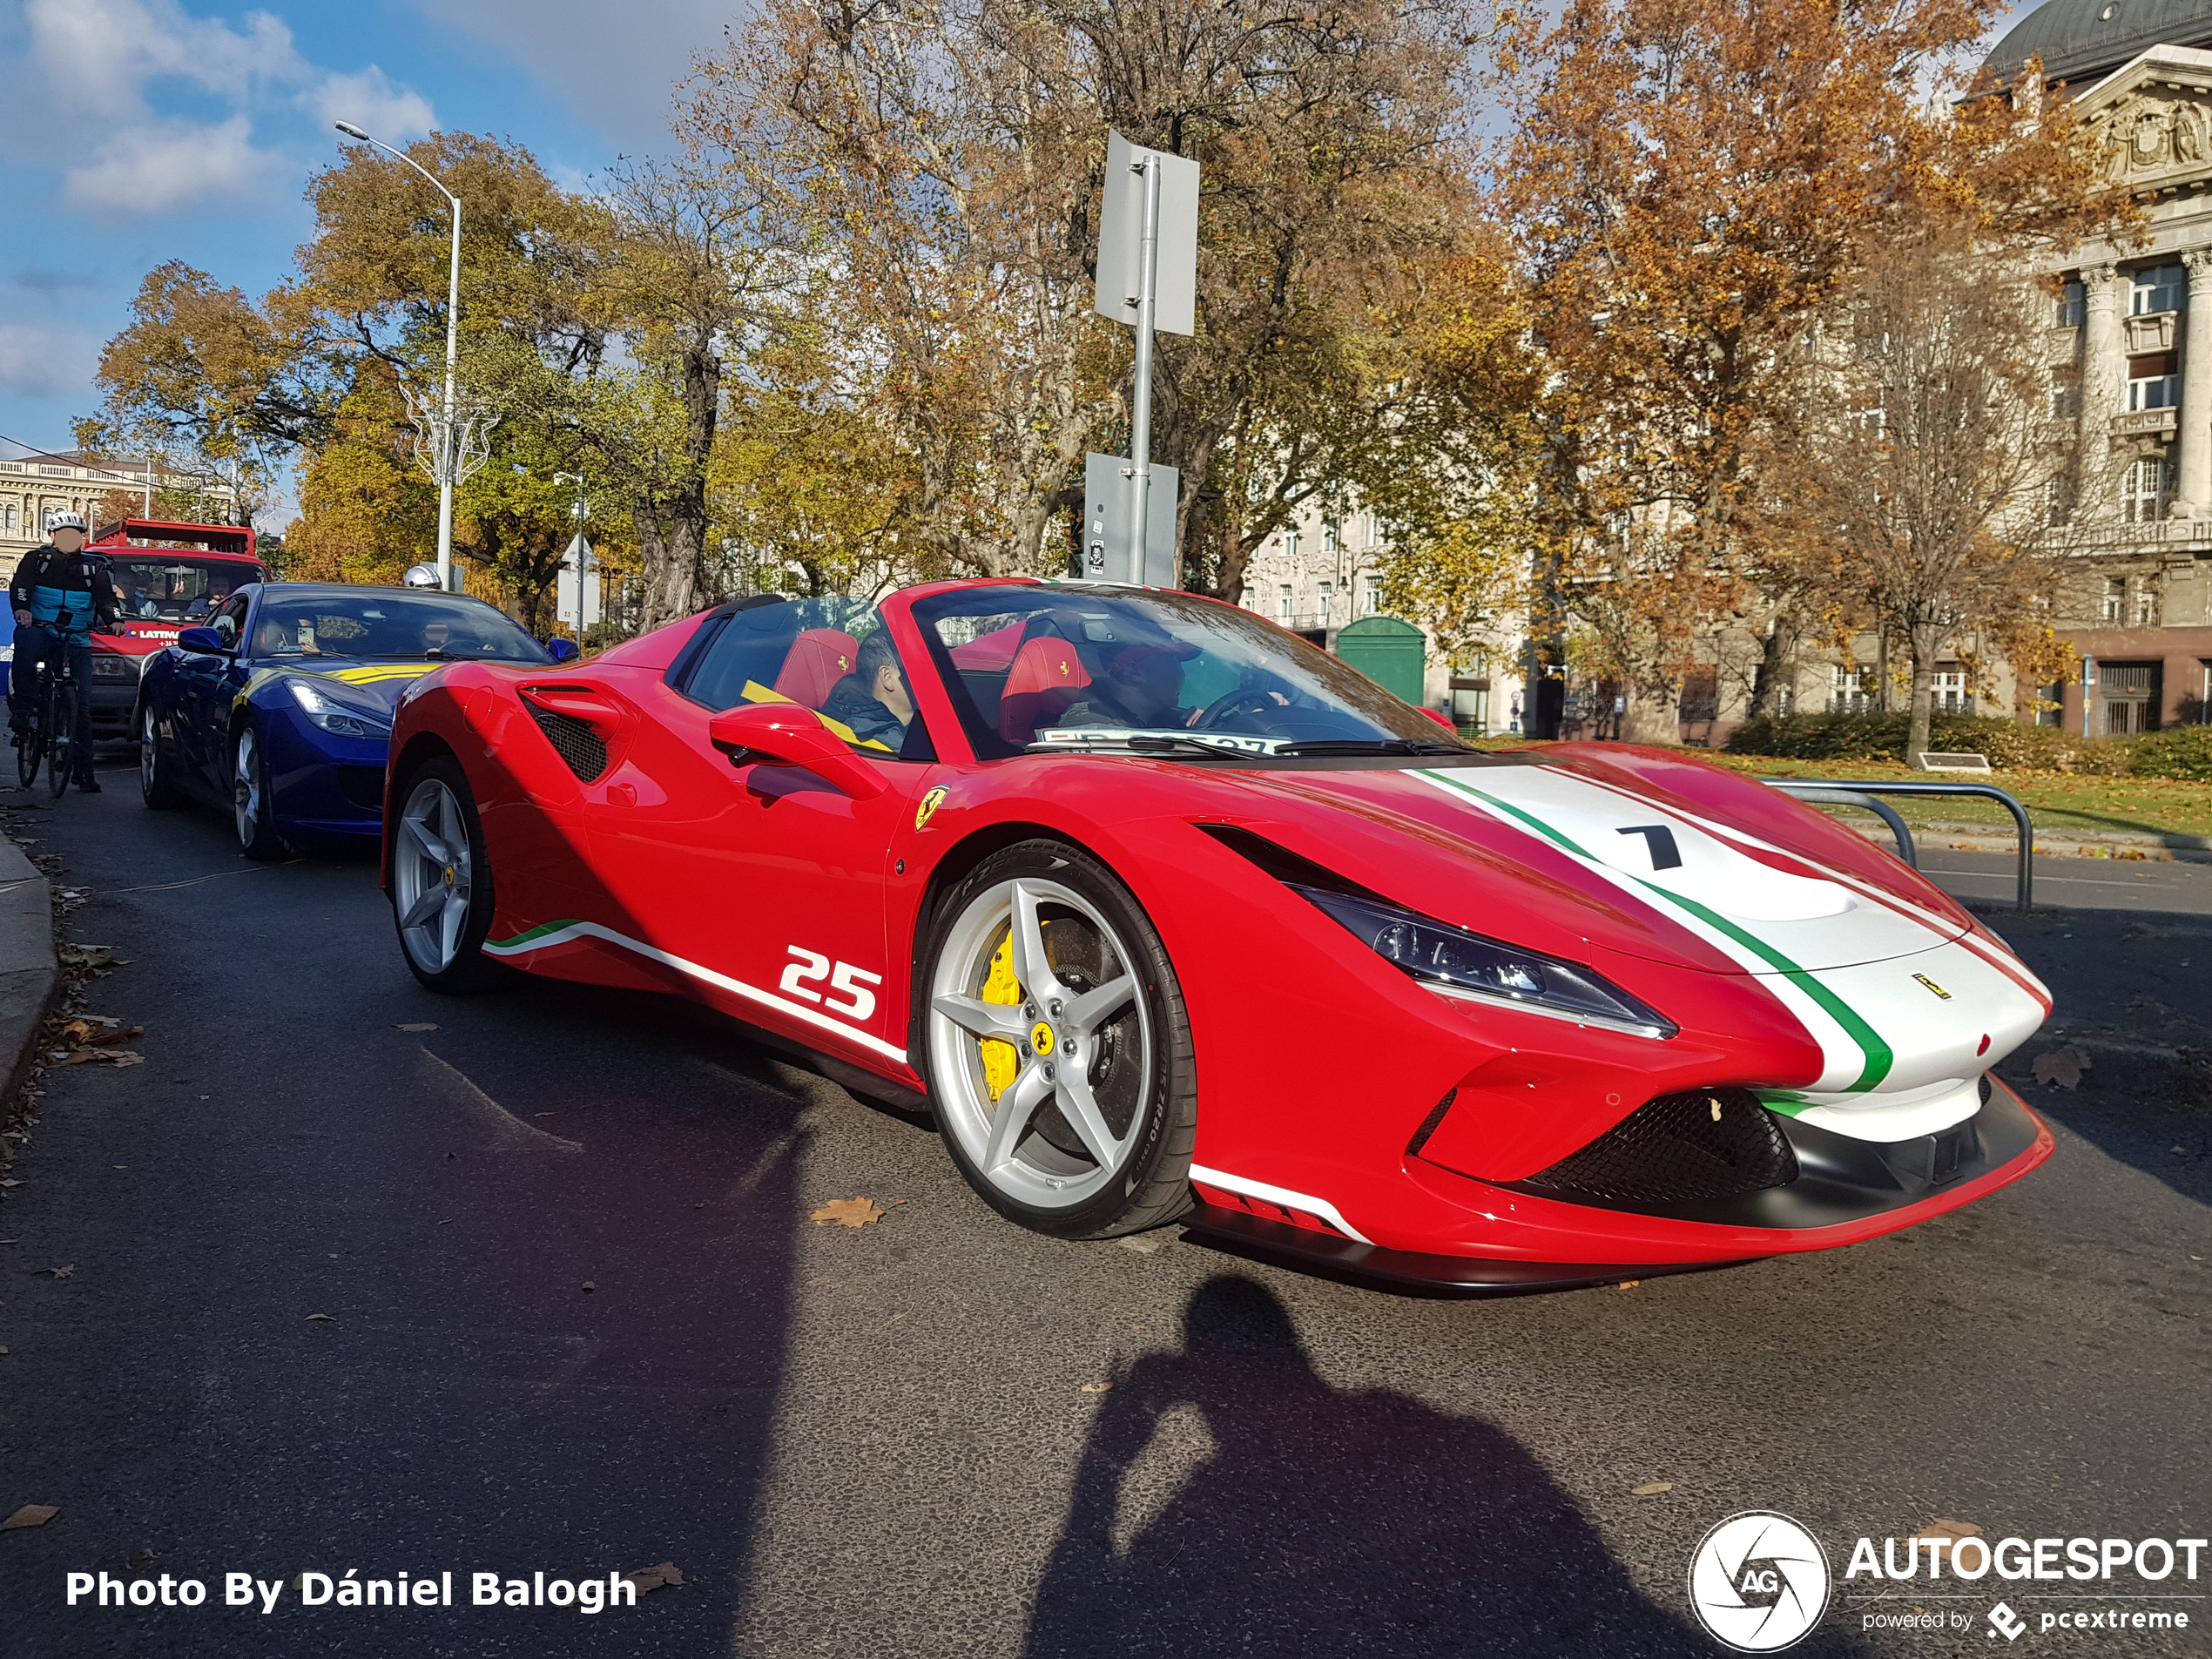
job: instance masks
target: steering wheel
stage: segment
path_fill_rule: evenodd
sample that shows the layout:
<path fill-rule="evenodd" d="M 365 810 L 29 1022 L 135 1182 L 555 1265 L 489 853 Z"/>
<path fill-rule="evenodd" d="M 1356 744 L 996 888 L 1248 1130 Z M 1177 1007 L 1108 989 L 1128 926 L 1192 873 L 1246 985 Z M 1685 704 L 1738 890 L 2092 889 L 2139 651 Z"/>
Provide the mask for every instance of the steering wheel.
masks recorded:
<path fill-rule="evenodd" d="M 1237 714 L 1255 713 L 1279 706 L 1277 692 L 1271 689 L 1246 687 L 1230 692 L 1207 705 L 1189 729 L 1217 729 L 1225 720 Z"/>

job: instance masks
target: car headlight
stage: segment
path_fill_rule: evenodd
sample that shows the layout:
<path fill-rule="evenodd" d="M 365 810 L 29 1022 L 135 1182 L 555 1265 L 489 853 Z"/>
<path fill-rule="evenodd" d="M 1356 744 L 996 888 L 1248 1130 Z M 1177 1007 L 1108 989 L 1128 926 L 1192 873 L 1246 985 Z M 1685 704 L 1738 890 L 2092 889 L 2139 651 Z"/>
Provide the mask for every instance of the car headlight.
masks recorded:
<path fill-rule="evenodd" d="M 1587 968 L 1472 933 L 1386 902 L 1289 881 L 1286 885 L 1328 914 L 1393 965 L 1442 995 L 1501 1000 L 1534 1011 L 1669 1039 L 1680 1030 L 1674 1022 Z"/>
<path fill-rule="evenodd" d="M 314 725 L 334 735 L 358 738 L 383 738 L 391 736 L 391 725 L 379 715 L 335 701 L 307 679 L 293 678 L 286 682 L 289 692 Z"/>
<path fill-rule="evenodd" d="M 92 676 L 97 679 L 127 679 L 138 678 L 143 660 L 136 657 L 116 653 L 99 653 L 92 658 Z"/>

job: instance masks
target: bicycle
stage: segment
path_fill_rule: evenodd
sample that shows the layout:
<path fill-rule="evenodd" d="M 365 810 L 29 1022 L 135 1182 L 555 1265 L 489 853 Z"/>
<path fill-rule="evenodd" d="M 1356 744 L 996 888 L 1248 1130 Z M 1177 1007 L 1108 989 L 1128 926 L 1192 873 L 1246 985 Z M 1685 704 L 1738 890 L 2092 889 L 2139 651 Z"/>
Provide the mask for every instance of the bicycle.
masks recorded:
<path fill-rule="evenodd" d="M 70 780 L 79 698 L 84 695 L 72 671 L 70 653 L 64 642 L 56 670 L 47 674 L 41 703 L 41 735 L 44 738 L 50 792 L 54 799 L 64 794 Z M 37 762 L 34 758 L 31 767 L 35 776 Z"/>

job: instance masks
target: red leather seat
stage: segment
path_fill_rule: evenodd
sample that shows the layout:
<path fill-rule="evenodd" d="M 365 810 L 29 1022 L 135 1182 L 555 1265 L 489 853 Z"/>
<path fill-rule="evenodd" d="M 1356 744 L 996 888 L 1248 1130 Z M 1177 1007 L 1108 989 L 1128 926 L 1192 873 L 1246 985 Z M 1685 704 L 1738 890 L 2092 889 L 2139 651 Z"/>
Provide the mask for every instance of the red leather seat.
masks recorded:
<path fill-rule="evenodd" d="M 1063 638 L 1042 635 L 1025 642 L 1015 656 L 1001 698 L 998 725 L 1001 737 L 1009 743 L 1028 744 L 1040 725 L 1049 725 L 1077 700 L 1091 681 L 1072 643 Z"/>
<path fill-rule="evenodd" d="M 819 711 L 837 683 L 853 670 L 857 658 L 857 642 L 849 635 L 838 630 L 815 629 L 799 632 L 789 651 L 772 689 L 778 695 Z"/>

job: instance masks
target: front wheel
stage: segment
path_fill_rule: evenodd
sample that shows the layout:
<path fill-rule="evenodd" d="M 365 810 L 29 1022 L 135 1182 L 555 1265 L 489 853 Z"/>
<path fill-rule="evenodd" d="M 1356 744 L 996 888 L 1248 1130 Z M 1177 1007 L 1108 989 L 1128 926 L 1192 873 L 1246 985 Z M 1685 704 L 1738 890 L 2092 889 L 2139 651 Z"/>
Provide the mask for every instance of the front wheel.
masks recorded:
<path fill-rule="evenodd" d="M 70 780 L 76 722 L 76 700 L 79 693 L 73 682 L 54 685 L 46 701 L 46 732 L 48 779 L 51 796 L 57 799 L 64 794 Z"/>
<path fill-rule="evenodd" d="M 259 736 L 250 724 L 239 732 L 234 751 L 233 785 L 234 819 L 242 852 L 249 860 L 269 860 L 283 857 L 287 849 L 274 826 L 273 797 L 268 786 L 266 758 Z"/>
<path fill-rule="evenodd" d="M 28 790 L 34 782 L 45 749 L 45 729 L 44 724 L 44 701 L 43 691 L 37 696 L 28 699 L 31 704 L 26 725 L 14 733 L 19 786 Z"/>
<path fill-rule="evenodd" d="M 1188 1171 L 1196 1131 L 1195 1066 L 1188 1018 L 1170 962 L 1150 921 L 1114 874 L 1084 852 L 1062 843 L 1035 840 L 994 853 L 952 889 L 940 906 L 921 968 L 923 1066 L 940 1130 L 955 1164 L 981 1196 L 1002 1215 L 1035 1231 L 1066 1238 L 1103 1238 L 1137 1231 L 1170 1221 L 1189 1206 Z"/>
<path fill-rule="evenodd" d="M 175 781 L 173 768 L 160 739 L 158 721 L 151 703 L 142 705 L 139 715 L 139 772 L 144 803 L 149 809 L 165 810 L 179 804 L 183 796 Z"/>
<path fill-rule="evenodd" d="M 408 968 L 426 988 L 448 995 L 477 988 L 490 978 L 494 964 L 481 953 L 495 911 L 491 875 L 480 820 L 466 776 L 456 760 L 439 755 L 414 771 L 396 796 L 402 803 L 392 827 L 390 891 L 397 930 Z"/>

